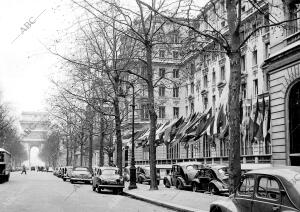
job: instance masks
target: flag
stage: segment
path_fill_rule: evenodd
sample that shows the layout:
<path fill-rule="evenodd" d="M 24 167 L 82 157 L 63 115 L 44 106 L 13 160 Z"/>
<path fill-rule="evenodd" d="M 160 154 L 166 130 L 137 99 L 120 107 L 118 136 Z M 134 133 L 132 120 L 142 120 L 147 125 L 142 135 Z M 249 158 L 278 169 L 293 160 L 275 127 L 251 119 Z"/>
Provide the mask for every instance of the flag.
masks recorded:
<path fill-rule="evenodd" d="M 262 110 L 259 110 L 259 116 L 258 114 L 257 124 L 259 125 L 258 128 L 256 135 L 257 140 L 262 141 L 260 140 L 264 140 L 263 133 L 263 126 L 265 111 L 265 103 L 264 98 L 263 96 L 262 106 Z"/>
<path fill-rule="evenodd" d="M 202 134 L 204 130 L 206 130 L 208 125 L 210 121 L 210 117 L 212 116 L 212 108 L 210 108 L 208 112 L 204 115 L 202 117 L 199 122 L 196 132 L 194 140 L 196 140 L 201 137 L 201 133 Z"/>
<path fill-rule="evenodd" d="M 222 105 L 218 114 L 217 121 L 217 133 L 218 133 L 222 132 L 225 128 L 226 124 L 226 116 L 224 112 L 224 105 Z"/>

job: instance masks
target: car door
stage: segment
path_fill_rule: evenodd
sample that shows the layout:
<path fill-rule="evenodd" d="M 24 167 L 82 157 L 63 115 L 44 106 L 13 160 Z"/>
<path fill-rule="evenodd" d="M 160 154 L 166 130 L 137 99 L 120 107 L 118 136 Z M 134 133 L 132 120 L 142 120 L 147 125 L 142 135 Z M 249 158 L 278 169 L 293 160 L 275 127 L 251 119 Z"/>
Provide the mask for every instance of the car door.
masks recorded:
<path fill-rule="evenodd" d="M 242 179 L 240 184 L 235 194 L 235 198 L 233 200 L 234 204 L 239 208 L 239 211 L 251 212 L 252 211 L 252 207 L 255 184 L 255 179 L 254 175 L 244 175 Z"/>
<path fill-rule="evenodd" d="M 276 178 L 272 176 L 262 175 L 263 176 L 258 176 L 257 181 L 257 188 L 254 196 L 252 208 L 252 211 L 259 212 L 265 212 L 269 211 L 280 212 L 281 210 L 281 197 L 280 186 L 281 188 L 280 182 Z"/>
<path fill-rule="evenodd" d="M 209 179 L 207 176 L 207 169 L 202 169 L 200 170 L 200 174 L 199 183 L 200 181 L 199 189 L 201 190 L 208 191 Z"/>

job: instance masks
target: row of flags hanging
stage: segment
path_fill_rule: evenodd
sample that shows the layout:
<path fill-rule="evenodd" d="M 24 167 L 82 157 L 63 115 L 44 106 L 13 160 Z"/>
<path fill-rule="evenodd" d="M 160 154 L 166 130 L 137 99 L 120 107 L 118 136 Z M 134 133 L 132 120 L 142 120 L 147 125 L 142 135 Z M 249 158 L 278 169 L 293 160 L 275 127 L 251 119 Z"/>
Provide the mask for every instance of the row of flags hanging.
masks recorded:
<path fill-rule="evenodd" d="M 228 101 L 228 87 L 226 85 L 218 102 L 217 101 L 218 108 L 209 108 L 203 113 L 195 113 L 186 118 L 182 117 L 172 121 L 157 125 L 156 136 L 156 144 L 158 145 L 162 143 L 173 146 L 181 142 L 185 143 L 185 145 L 192 141 L 192 142 L 197 140 L 204 135 L 207 135 L 208 141 L 212 143 L 216 138 L 228 140 L 229 132 L 227 105 Z M 240 118 L 241 142 L 245 142 L 270 141 L 270 120 L 271 116 L 270 111 L 270 103 L 269 96 L 260 98 L 256 97 L 256 103 L 253 104 L 252 98 L 250 100 L 240 100 Z M 150 130 L 147 129 L 135 136 L 136 146 L 145 146 L 149 144 L 148 139 Z"/>

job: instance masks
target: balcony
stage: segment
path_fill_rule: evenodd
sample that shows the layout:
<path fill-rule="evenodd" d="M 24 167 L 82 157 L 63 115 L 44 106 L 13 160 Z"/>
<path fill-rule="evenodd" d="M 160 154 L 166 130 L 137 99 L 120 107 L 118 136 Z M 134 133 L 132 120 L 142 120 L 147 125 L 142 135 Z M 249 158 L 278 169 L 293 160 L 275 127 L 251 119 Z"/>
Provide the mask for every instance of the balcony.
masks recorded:
<path fill-rule="evenodd" d="M 291 35 L 286 38 L 287 44 L 288 45 L 289 45 L 299 40 L 300 40 L 300 31 L 297 32 Z"/>

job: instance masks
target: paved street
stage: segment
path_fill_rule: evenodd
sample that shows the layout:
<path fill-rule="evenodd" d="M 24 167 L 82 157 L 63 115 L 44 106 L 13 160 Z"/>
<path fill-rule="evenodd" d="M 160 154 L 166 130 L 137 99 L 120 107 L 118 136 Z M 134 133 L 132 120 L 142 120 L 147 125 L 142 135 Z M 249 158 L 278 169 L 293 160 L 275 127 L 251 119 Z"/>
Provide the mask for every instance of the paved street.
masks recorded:
<path fill-rule="evenodd" d="M 109 191 L 99 194 L 91 190 L 91 185 L 81 184 L 75 184 L 73 185 L 68 182 L 63 182 L 62 179 L 53 176 L 52 173 L 32 172 L 29 171 L 27 175 L 20 175 L 20 172 L 15 172 L 11 173 L 10 181 L 7 183 L 0 184 L 0 212 L 45 212 L 49 211 L 54 212 L 61 212 L 68 211 L 72 212 L 97 211 L 128 211 L 132 212 L 137 211 L 149 212 L 160 211 L 172 211 L 167 209 L 138 200 L 133 199 L 125 196 L 115 195 Z"/>

